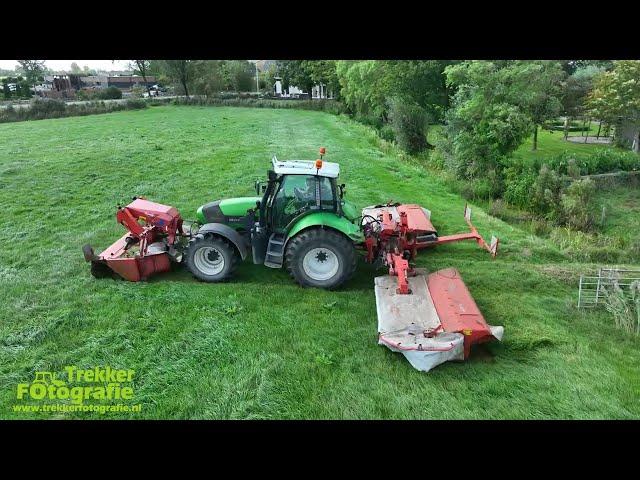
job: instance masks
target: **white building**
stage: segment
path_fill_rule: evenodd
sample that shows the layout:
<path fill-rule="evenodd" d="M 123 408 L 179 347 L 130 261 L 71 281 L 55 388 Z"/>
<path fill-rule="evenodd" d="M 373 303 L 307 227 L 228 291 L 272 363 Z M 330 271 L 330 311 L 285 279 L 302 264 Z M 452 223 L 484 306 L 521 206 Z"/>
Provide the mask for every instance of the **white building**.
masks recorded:
<path fill-rule="evenodd" d="M 302 95 L 309 95 L 297 86 L 289 86 L 288 90 L 284 89 L 282 83 L 282 79 L 279 77 L 275 77 L 274 90 L 275 96 L 286 98 L 297 98 Z M 316 99 L 328 99 L 333 98 L 332 92 L 328 91 L 326 85 L 321 83 L 312 87 L 311 98 Z"/>

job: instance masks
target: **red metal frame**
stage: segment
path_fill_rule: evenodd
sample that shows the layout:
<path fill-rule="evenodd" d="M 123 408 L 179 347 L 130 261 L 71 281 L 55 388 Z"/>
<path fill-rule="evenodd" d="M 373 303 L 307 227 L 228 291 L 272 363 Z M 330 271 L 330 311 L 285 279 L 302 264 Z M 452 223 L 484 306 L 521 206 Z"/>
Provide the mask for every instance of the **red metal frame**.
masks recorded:
<path fill-rule="evenodd" d="M 397 277 L 398 286 L 396 293 L 402 295 L 412 294 L 407 277 L 416 274 L 408 261 L 415 258 L 418 250 L 441 244 L 467 240 L 475 240 L 479 246 L 490 252 L 493 257 L 497 254 L 498 240 L 494 236 L 490 244 L 486 243 L 471 221 L 471 209 L 465 205 L 464 216 L 471 232 L 439 237 L 435 237 L 436 231 L 431 223 L 427 213 L 419 205 L 397 205 L 382 209 L 378 215 L 379 229 L 365 228 L 365 241 L 364 245 L 367 250 L 367 261 L 373 262 L 380 254 L 384 263 L 389 269 L 389 274 Z M 436 330 L 461 333 L 464 335 L 464 357 L 467 358 L 472 344 L 486 342 L 494 338 L 489 328 L 456 269 L 447 269 L 430 274 L 426 279 L 429 292 L 441 324 Z M 385 343 L 402 350 L 411 350 L 415 347 L 402 347 L 380 337 Z M 429 237 L 436 238 L 431 241 L 418 241 L 419 238 Z M 391 208 L 398 214 L 394 219 Z M 425 336 L 436 334 L 432 332 L 425 332 Z"/>
<path fill-rule="evenodd" d="M 427 285 L 440 321 L 445 332 L 456 332 L 464 334 L 464 357 L 468 358 L 472 344 L 483 343 L 494 339 L 494 336 L 457 270 L 450 268 L 427 275 Z"/>
<path fill-rule="evenodd" d="M 129 231 L 92 260 L 106 263 L 111 269 L 125 279 L 134 282 L 143 280 L 154 274 L 168 271 L 170 267 L 170 261 L 167 253 L 148 254 L 148 246 L 165 237 L 169 246 L 174 244 L 178 236 L 185 234 L 182 228 L 183 220 L 176 208 L 149 201 L 143 198 L 135 198 L 128 206 L 119 208 L 115 219 Z"/>
<path fill-rule="evenodd" d="M 490 244 L 486 243 L 471 221 L 471 209 L 465 204 L 464 217 L 471 232 L 438 237 L 431 241 L 418 241 L 422 237 L 435 234 L 436 231 L 422 206 L 411 204 L 404 205 L 390 206 L 388 210 L 383 207 L 378 219 L 380 225 L 379 230 L 365 230 L 365 240 L 364 245 L 367 251 L 366 261 L 373 262 L 381 253 L 384 264 L 389 267 L 389 274 L 398 277 L 398 294 L 409 294 L 408 276 L 414 273 L 408 261 L 415 258 L 418 250 L 442 244 L 474 239 L 480 247 L 490 252 L 493 257 L 497 256 L 498 239 L 493 236 Z M 398 217 L 394 218 L 391 208 L 397 211 Z"/>
<path fill-rule="evenodd" d="M 471 232 L 438 237 L 436 241 L 423 243 L 417 242 L 416 247 L 419 249 L 432 247 L 436 245 L 467 240 L 475 240 L 481 248 L 486 249 L 494 258 L 497 254 L 497 250 L 499 245 L 499 240 L 494 235 L 490 244 L 487 243 L 479 233 L 471 221 L 471 209 L 465 204 L 464 217 L 466 222 Z"/>

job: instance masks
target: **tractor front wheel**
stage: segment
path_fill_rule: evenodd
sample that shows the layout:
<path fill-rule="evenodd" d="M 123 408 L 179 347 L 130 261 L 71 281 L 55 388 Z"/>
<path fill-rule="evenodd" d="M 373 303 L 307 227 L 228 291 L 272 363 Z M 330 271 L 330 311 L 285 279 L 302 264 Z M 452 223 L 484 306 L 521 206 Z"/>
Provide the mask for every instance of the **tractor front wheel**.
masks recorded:
<path fill-rule="evenodd" d="M 285 257 L 287 269 L 290 274 L 300 285 L 330 289 L 337 288 L 349 279 L 355 271 L 357 256 L 352 242 L 343 235 L 335 231 L 328 229 L 315 228 L 303 231 L 288 242 Z"/>
<path fill-rule="evenodd" d="M 196 234 L 190 241 L 184 253 L 184 261 L 187 268 L 194 276 L 200 280 L 207 282 L 219 282 L 230 277 L 237 263 L 234 247 L 222 238 L 211 235 Z"/>

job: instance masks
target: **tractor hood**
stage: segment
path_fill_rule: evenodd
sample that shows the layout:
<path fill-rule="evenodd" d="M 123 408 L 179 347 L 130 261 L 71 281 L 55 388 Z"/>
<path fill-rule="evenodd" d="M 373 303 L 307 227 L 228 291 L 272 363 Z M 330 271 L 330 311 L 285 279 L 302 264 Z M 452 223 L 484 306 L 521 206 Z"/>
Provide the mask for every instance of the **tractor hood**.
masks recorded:
<path fill-rule="evenodd" d="M 228 223 L 234 219 L 246 216 L 248 210 L 256 207 L 256 202 L 261 200 L 261 197 L 241 197 L 219 200 L 208 203 L 198 208 L 196 214 L 197 220 L 201 223 Z"/>

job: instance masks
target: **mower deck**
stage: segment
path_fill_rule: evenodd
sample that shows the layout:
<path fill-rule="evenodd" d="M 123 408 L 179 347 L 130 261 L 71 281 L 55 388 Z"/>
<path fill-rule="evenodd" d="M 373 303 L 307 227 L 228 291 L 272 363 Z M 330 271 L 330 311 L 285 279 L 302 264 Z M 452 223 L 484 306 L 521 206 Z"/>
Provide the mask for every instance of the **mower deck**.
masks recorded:
<path fill-rule="evenodd" d="M 421 371 L 428 371 L 445 361 L 466 359 L 469 355 L 471 345 L 502 338 L 503 327 L 492 327 L 487 324 L 456 269 L 446 269 L 427 275 L 420 269 L 415 269 L 416 275 L 408 278 L 410 294 L 398 293 L 396 280 L 393 276 L 387 275 L 375 278 L 375 291 L 378 322 L 379 344 L 384 345 L 393 351 L 402 353 L 413 367 Z"/>

